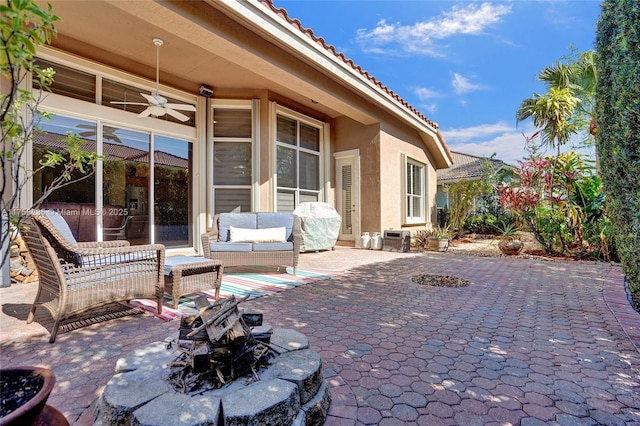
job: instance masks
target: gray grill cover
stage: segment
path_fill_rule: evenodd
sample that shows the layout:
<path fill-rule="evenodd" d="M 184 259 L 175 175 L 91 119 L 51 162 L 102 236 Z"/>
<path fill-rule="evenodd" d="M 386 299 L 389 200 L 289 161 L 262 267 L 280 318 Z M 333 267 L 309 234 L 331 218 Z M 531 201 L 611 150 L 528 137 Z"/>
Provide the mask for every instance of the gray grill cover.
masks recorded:
<path fill-rule="evenodd" d="M 303 245 L 300 252 L 309 251 L 315 251 L 332 249 L 335 245 L 340 231 L 341 223 L 341 217 L 333 207 L 327 203 L 315 202 L 305 202 L 299 204 L 293 213 L 300 217 L 303 234 Z"/>

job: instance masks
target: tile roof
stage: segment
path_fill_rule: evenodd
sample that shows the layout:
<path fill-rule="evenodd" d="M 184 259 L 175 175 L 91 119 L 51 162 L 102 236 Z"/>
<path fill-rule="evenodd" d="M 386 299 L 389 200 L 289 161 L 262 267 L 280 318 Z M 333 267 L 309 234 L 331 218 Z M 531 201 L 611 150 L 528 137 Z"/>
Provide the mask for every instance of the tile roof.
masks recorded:
<path fill-rule="evenodd" d="M 464 154 L 459 152 L 451 151 L 452 157 L 454 161 L 454 165 L 447 169 L 441 169 L 436 171 L 438 183 L 450 183 L 458 180 L 479 178 L 486 173 L 486 164 L 487 160 L 494 171 L 504 167 L 513 168 L 501 160 Z"/>
<path fill-rule="evenodd" d="M 103 142 L 103 160 L 114 160 L 131 161 L 149 163 L 149 152 L 121 144 Z M 53 133 L 45 133 L 37 132 L 34 137 L 35 146 L 54 151 L 60 152 L 66 148 L 65 135 Z M 155 165 L 183 168 L 188 168 L 188 159 L 183 158 L 163 151 L 154 151 L 154 161 Z M 89 152 L 96 152 L 97 146 L 97 141 L 80 138 L 85 142 L 82 146 L 82 149 Z"/>
<path fill-rule="evenodd" d="M 337 51 L 335 47 L 327 43 L 323 37 L 316 36 L 312 29 L 304 27 L 299 19 L 289 17 L 286 9 L 277 7 L 273 4 L 273 0 L 257 0 L 266 6 L 276 14 L 289 23 L 294 27 L 342 61 L 358 72 L 364 77 L 388 94 L 400 104 L 409 110 L 419 118 L 425 122 L 434 129 L 437 130 L 439 127 L 437 123 L 429 119 L 423 114 L 412 106 L 369 73 L 344 55 L 342 52 Z"/>

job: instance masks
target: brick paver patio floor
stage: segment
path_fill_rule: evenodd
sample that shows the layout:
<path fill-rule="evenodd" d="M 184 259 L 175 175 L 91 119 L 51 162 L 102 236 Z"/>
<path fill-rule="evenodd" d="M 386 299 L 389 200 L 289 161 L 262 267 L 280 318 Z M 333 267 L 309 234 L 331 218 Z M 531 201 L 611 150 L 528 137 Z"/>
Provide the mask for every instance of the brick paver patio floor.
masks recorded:
<path fill-rule="evenodd" d="M 493 258 L 437 253 L 386 253 L 342 248 L 332 252 L 302 254 L 300 266 L 348 270 L 333 278 L 242 303 L 246 311 L 262 311 L 266 322 L 275 327 L 294 328 L 308 336 L 312 349 L 320 352 L 333 399 L 326 425 L 378 424 L 383 425 L 546 425 L 640 425 L 640 317 L 627 302 L 620 266 L 606 263 L 555 261 L 541 259 Z M 48 344 L 48 314 L 41 308 L 33 325 L 24 324 L 37 287 L 30 284 L 0 289 L 1 366 L 36 365 L 53 369 L 58 380 L 48 403 L 63 412 L 72 425 L 92 424 L 92 405 L 112 375 L 116 360 L 139 345 L 165 339 L 177 331 L 177 321 L 164 322 L 147 315 L 128 316 L 60 334 L 54 344 Z M 428 287 L 411 282 L 411 276 L 420 273 L 452 275 L 471 280 L 471 286 L 459 288 Z"/>

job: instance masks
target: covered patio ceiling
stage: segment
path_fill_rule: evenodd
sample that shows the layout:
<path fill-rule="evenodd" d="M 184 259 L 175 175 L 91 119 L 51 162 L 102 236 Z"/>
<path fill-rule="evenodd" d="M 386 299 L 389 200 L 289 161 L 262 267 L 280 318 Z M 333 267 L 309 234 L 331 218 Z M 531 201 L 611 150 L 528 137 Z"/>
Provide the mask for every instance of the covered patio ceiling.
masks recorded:
<path fill-rule="evenodd" d="M 266 32 L 259 33 L 240 16 L 235 16 L 219 2 L 85 1 L 51 0 L 54 11 L 63 20 L 57 24 L 59 34 L 51 46 L 96 61 L 151 80 L 155 80 L 156 48 L 151 40 L 156 37 L 163 39 L 165 44 L 160 48 L 160 80 L 162 84 L 196 94 L 201 84 L 212 86 L 217 94 L 229 89 L 268 90 L 334 118 L 345 115 L 364 124 L 371 124 L 376 121 L 356 104 L 363 104 L 359 96 L 321 72 L 311 63 L 279 45 L 277 39 Z M 317 82 L 323 80 L 333 89 L 331 94 L 321 88 L 326 86 Z"/>

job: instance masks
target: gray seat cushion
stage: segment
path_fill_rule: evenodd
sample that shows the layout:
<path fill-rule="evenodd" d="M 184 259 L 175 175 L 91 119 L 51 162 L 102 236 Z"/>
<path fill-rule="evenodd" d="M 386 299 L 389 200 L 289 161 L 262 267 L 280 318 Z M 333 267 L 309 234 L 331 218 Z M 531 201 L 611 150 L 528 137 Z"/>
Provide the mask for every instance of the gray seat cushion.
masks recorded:
<path fill-rule="evenodd" d="M 292 241 L 293 215 L 292 213 L 276 212 L 258 212 L 257 215 L 257 228 L 262 229 L 271 228 L 286 227 L 286 237 L 287 241 Z"/>
<path fill-rule="evenodd" d="M 268 242 L 266 243 L 253 243 L 253 251 L 293 251 L 293 242 Z"/>
<path fill-rule="evenodd" d="M 210 259 L 202 257 L 180 255 L 178 256 L 169 256 L 165 257 L 164 275 L 168 276 L 172 276 L 172 268 L 177 265 L 191 264 L 196 263 L 200 263 Z"/>
<path fill-rule="evenodd" d="M 215 242 L 210 244 L 210 248 L 211 252 L 251 252 L 253 248 L 253 243 L 229 242 Z"/>

